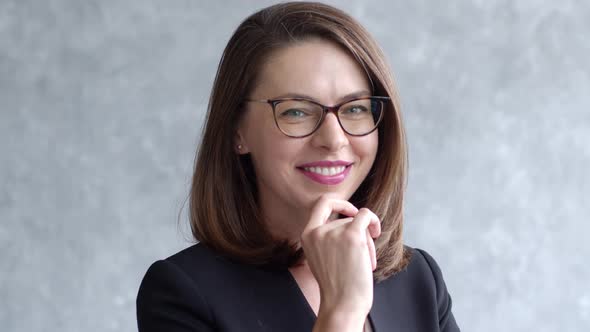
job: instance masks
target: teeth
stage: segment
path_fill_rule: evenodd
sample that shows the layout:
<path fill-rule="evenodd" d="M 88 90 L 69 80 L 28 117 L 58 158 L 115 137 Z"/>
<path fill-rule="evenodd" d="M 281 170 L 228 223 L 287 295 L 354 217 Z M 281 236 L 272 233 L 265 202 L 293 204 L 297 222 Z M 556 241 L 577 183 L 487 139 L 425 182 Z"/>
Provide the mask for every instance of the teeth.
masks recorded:
<path fill-rule="evenodd" d="M 343 166 L 339 166 L 337 167 L 305 167 L 304 169 L 309 172 L 311 172 L 325 176 L 331 176 L 342 173 L 345 169 L 347 167 Z"/>

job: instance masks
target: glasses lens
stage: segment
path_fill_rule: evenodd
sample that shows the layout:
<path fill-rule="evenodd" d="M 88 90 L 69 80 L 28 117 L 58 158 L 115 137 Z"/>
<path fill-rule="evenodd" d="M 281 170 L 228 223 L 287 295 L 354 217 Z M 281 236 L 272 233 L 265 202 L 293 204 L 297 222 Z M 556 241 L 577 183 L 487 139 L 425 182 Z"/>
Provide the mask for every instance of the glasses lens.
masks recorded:
<path fill-rule="evenodd" d="M 283 133 L 290 136 L 305 136 L 311 134 L 317 126 L 322 116 L 323 110 L 320 106 L 306 101 L 291 100 L 287 101 L 283 101 L 275 105 L 275 118 L 278 126 Z"/>
<path fill-rule="evenodd" d="M 341 106 L 338 113 L 340 122 L 343 128 L 351 135 L 361 135 L 368 134 L 376 128 L 381 119 L 384 107 L 383 101 L 378 99 L 362 99 L 358 100 L 355 100 Z"/>

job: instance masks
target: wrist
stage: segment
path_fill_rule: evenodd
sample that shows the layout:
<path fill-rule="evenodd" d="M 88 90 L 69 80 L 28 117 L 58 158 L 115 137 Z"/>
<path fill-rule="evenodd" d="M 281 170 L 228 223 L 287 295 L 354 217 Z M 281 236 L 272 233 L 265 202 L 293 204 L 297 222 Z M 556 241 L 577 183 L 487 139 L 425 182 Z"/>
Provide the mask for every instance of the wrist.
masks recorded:
<path fill-rule="evenodd" d="M 317 319 L 313 331 L 316 332 L 329 332 L 333 331 L 344 332 L 355 332 L 362 331 L 368 314 L 360 311 L 340 309 L 328 309 L 320 307 Z"/>

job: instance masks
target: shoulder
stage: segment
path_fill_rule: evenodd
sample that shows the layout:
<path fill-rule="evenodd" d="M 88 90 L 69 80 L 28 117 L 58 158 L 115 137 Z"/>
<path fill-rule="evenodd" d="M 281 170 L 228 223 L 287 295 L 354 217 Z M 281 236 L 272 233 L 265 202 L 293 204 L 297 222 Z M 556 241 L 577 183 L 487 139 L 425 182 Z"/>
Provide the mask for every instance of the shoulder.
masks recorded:
<path fill-rule="evenodd" d="M 243 266 L 233 262 L 223 257 L 217 253 L 198 243 L 176 253 L 164 259 L 154 262 L 148 269 L 144 277 L 143 283 L 148 283 L 153 280 L 162 282 L 161 278 L 164 278 L 178 281 L 183 280 L 188 283 L 195 284 L 205 282 L 210 283 L 220 279 L 220 276 L 231 276 Z"/>
<path fill-rule="evenodd" d="M 423 292 L 428 293 L 428 296 L 436 296 L 439 291 L 445 288 L 443 275 L 438 263 L 426 250 L 405 245 L 404 244 L 404 249 L 409 257 L 409 263 L 405 268 L 382 282 L 391 285 L 395 284 L 398 285 L 415 285 Z"/>
<path fill-rule="evenodd" d="M 200 328 L 206 332 L 214 323 L 214 319 L 208 307 L 205 297 L 195 285 L 195 281 L 187 271 L 188 255 L 197 257 L 202 254 L 194 246 L 166 259 L 156 261 L 149 267 L 142 280 L 136 300 L 137 318 L 138 326 L 140 331 L 174 330 L 180 327 L 184 322 Z M 192 312 L 188 316 L 187 312 Z"/>
<path fill-rule="evenodd" d="M 407 268 L 410 273 L 415 274 L 419 274 L 424 275 L 424 277 L 432 278 L 433 282 L 442 279 L 442 270 L 437 262 L 430 253 L 423 249 L 411 247 L 406 245 L 405 248 L 410 254 L 410 260 L 409 264 Z"/>
<path fill-rule="evenodd" d="M 440 325 L 441 331 L 459 331 L 452 312 L 452 299 L 448 291 L 441 268 L 433 256 L 423 249 L 405 246 L 405 248 L 411 255 L 410 262 L 405 270 L 391 278 L 395 279 L 398 278 L 404 286 L 414 289 L 415 294 L 413 295 L 425 301 L 424 305 L 433 308 L 436 313 Z"/>
<path fill-rule="evenodd" d="M 166 329 L 170 328 L 170 322 L 191 322 L 191 326 L 198 327 L 205 331 L 216 324 L 216 320 L 210 308 L 208 292 L 212 289 L 221 289 L 224 283 L 230 278 L 234 278 L 240 274 L 232 270 L 238 269 L 237 265 L 221 257 L 201 244 L 196 244 L 169 257 L 155 262 L 148 268 L 141 282 L 136 300 L 137 318 L 140 331 L 150 331 L 159 327 Z"/>
<path fill-rule="evenodd" d="M 232 264 L 228 260 L 200 243 L 197 243 L 170 256 L 163 260 L 169 263 L 173 264 L 184 271 L 189 272 L 196 266 L 212 268 L 219 267 L 228 264 Z"/>
<path fill-rule="evenodd" d="M 148 269 L 141 283 L 136 300 L 137 318 L 140 331 L 177 331 L 170 327 L 179 325 L 190 326 L 191 330 L 206 331 L 218 330 L 251 319 L 246 316 L 277 299 L 276 294 L 285 289 L 285 285 L 289 286 L 285 273 L 277 270 L 267 269 L 236 262 L 228 259 L 198 243 L 169 257 L 155 262 Z"/>
<path fill-rule="evenodd" d="M 171 284 L 176 288 L 182 288 L 201 293 L 203 298 L 218 297 L 220 290 L 227 291 L 231 289 L 240 289 L 245 287 L 253 280 L 262 280 L 266 278 L 271 281 L 277 276 L 278 272 L 247 264 L 238 262 L 225 257 L 202 244 L 198 243 L 164 259 L 154 262 L 147 270 L 140 286 L 140 296 L 143 290 L 166 287 Z"/>

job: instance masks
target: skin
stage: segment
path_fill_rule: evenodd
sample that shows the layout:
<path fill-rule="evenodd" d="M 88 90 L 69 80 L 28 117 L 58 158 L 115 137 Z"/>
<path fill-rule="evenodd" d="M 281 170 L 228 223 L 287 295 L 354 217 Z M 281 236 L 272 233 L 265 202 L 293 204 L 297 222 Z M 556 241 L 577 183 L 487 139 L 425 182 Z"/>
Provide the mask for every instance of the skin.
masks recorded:
<path fill-rule="evenodd" d="M 373 289 L 372 274 L 376 264 L 373 239 L 380 235 L 380 221 L 371 211 L 354 206 L 347 201 L 364 180 L 374 162 L 378 146 L 378 131 L 362 137 L 349 136 L 342 130 L 334 113 L 328 113 L 320 127 L 313 135 L 303 138 L 289 138 L 276 127 L 270 104 L 249 102 L 236 134 L 236 149 L 238 153 L 251 155 L 257 177 L 260 206 L 269 229 L 275 237 L 302 243 L 306 259 L 290 270 L 318 317 L 315 330 L 360 331 L 372 304 Z M 261 70 L 257 85 L 248 98 L 253 99 L 271 99 L 294 93 L 306 95 L 325 105 L 335 105 L 352 93 L 370 94 L 371 89 L 365 73 L 352 56 L 332 42 L 316 39 L 298 42 L 274 52 Z M 322 160 L 341 160 L 354 162 L 346 179 L 337 185 L 327 185 L 314 182 L 297 169 L 298 165 Z M 339 213 L 349 218 L 334 220 Z"/>

